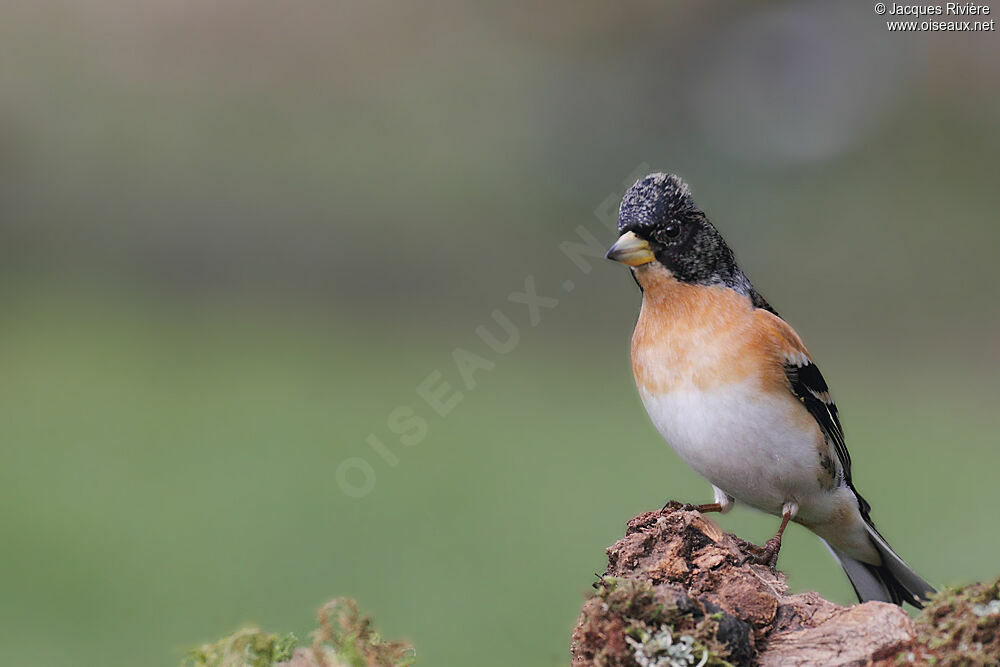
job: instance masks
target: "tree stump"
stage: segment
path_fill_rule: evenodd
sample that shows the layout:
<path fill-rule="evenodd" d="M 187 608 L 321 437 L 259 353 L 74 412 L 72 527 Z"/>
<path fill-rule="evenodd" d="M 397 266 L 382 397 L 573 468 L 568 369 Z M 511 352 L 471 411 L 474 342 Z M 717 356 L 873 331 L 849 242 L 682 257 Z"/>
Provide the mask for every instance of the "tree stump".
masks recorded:
<path fill-rule="evenodd" d="M 596 594 L 584 604 L 571 644 L 572 665 L 759 665 L 767 667 L 927 664 L 1000 665 L 1000 602 L 996 602 L 998 584 L 941 592 L 916 622 L 895 605 L 875 601 L 843 608 L 813 593 L 788 595 L 784 575 L 752 560 L 752 545 L 722 530 L 699 512 L 672 507 L 640 515 L 628 522 L 625 537 L 606 550 L 610 564 L 595 586 Z"/>

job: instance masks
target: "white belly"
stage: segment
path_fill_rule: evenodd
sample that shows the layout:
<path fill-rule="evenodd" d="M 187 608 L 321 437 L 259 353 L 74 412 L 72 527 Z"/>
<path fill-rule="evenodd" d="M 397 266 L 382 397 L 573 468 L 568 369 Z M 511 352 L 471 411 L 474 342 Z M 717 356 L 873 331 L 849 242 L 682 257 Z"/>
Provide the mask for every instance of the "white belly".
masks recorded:
<path fill-rule="evenodd" d="M 685 462 L 714 485 L 739 501 L 767 512 L 780 515 L 783 503 L 794 501 L 800 505 L 800 515 L 823 514 L 827 508 L 811 507 L 810 499 L 828 494 L 820 493 L 820 449 L 824 442 L 815 426 L 790 416 L 791 410 L 802 410 L 793 400 L 771 397 L 759 391 L 753 378 L 740 383 L 700 390 L 692 386 L 683 386 L 663 395 L 653 395 L 640 388 L 641 399 L 656 428 Z"/>

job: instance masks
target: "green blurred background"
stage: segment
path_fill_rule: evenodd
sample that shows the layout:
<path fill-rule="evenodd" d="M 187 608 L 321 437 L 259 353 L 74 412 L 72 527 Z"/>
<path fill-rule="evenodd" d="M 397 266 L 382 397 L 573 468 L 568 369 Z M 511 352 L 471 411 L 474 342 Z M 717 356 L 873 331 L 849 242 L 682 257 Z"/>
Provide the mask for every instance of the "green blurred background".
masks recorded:
<path fill-rule="evenodd" d="M 323 601 L 354 595 L 387 636 L 411 639 L 425 665 L 565 665 L 576 612 L 626 519 L 672 498 L 704 502 L 711 489 L 680 463 L 649 424 L 633 388 L 626 351 L 640 296 L 624 268 L 594 259 L 585 274 L 558 249 L 582 227 L 607 246 L 615 236 L 600 218 L 641 169 L 678 171 L 734 247 L 760 291 L 800 330 L 835 390 L 855 462 L 857 480 L 883 532 L 918 571 L 940 585 L 993 576 L 999 568 L 996 506 L 1000 303 L 995 273 L 1000 135 L 1000 46 L 996 34 L 888 33 L 868 2 L 677 2 L 433 3 L 54 0 L 6 3 L 0 23 L 0 443 L 0 639 L 5 663 L 25 665 L 171 665 L 192 646 L 253 622 L 306 636 Z M 815 537 L 795 526 L 781 554 L 792 587 L 851 601 L 848 582 Z M 436 370 L 454 390 L 463 384 L 451 355 L 460 347 L 491 363 L 444 419 L 417 396 L 417 386 Z M 498 308 L 518 327 L 519 341 L 508 354 L 493 353 L 474 332 Z M 359 499 L 342 493 L 337 467 L 354 456 L 370 464 L 375 488 Z M 403 445 L 386 420 L 398 406 L 410 406 L 428 425 L 416 446 Z M 540 294 L 560 299 L 533 327 L 525 306 L 507 299 L 530 275 Z M 773 533 L 775 520 L 739 509 L 720 522 L 759 542 Z M 372 433 L 391 451 L 391 466 L 365 440 Z"/>

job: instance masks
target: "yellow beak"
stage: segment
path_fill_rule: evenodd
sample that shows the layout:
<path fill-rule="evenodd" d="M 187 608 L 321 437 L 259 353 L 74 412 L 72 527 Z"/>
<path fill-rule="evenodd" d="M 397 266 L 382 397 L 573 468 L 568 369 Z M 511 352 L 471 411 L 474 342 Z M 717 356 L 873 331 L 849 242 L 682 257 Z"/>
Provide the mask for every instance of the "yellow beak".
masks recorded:
<path fill-rule="evenodd" d="M 655 257 L 647 241 L 642 239 L 632 232 L 625 232 L 614 244 L 605 256 L 609 259 L 621 262 L 630 266 L 639 266 L 653 261 Z"/>

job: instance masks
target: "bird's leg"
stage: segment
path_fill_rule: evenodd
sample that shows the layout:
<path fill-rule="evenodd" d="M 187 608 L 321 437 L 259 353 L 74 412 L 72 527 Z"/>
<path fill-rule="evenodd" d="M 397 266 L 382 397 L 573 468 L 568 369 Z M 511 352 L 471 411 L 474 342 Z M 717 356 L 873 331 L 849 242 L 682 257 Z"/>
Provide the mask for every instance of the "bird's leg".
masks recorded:
<path fill-rule="evenodd" d="M 758 563 L 767 565 L 772 568 L 776 567 L 777 559 L 781 546 L 782 540 L 782 536 L 790 520 L 794 518 L 798 511 L 798 507 L 797 503 L 791 501 L 784 504 L 782 510 L 782 520 L 779 528 L 777 534 L 766 542 L 763 548 L 757 553 L 753 555 L 753 559 Z"/>
<path fill-rule="evenodd" d="M 661 512 L 672 511 L 697 511 L 702 513 L 721 512 L 725 511 L 719 503 L 695 504 L 687 503 L 683 503 L 673 500 L 668 500 L 666 504 L 661 508 Z"/>
<path fill-rule="evenodd" d="M 707 504 L 703 504 L 691 506 L 688 506 L 701 513 L 710 513 L 717 512 L 721 513 L 725 511 L 721 503 L 708 503 Z"/>
<path fill-rule="evenodd" d="M 711 512 L 726 513 L 732 509 L 734 502 L 733 498 L 717 487 L 713 486 L 714 497 L 715 503 L 700 504 L 680 503 L 670 499 L 663 507 L 660 512 L 668 510 L 697 511 L 701 513 L 713 513 Z"/>

